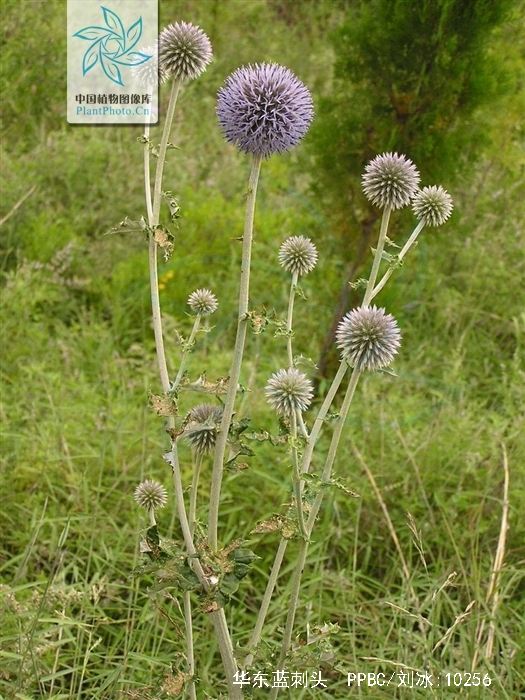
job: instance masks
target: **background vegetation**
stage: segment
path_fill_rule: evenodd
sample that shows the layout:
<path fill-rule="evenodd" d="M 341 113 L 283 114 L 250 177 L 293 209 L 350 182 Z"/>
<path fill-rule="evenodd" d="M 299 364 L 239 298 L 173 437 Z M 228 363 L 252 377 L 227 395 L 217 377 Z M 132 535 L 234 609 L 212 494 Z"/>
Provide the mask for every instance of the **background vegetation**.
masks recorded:
<path fill-rule="evenodd" d="M 428 2 L 237 0 L 161 0 L 161 25 L 179 18 L 199 23 L 211 37 L 217 59 L 203 77 L 184 92 L 176 120 L 177 151 L 167 165 L 167 184 L 179 197 L 183 214 L 174 255 L 161 271 L 170 365 L 178 362 L 177 333 L 187 334 L 191 323 L 184 310 L 188 293 L 200 285 L 212 286 L 221 303 L 214 326 L 191 358 L 190 372 L 215 378 L 226 374 L 234 327 L 239 246 L 247 162 L 222 140 L 214 116 L 214 95 L 227 73 L 243 62 L 271 60 L 290 66 L 311 87 L 318 113 L 315 129 L 298 150 L 265 163 L 257 209 L 252 306 L 284 315 L 288 282 L 276 263 L 277 246 L 291 232 L 311 235 L 321 251 L 321 263 L 304 284 L 306 299 L 298 303 L 296 348 L 316 362 L 350 269 L 355 280 L 368 253 L 362 230 L 375 227 L 358 194 L 360 169 L 373 152 L 401 148 L 416 159 L 426 185 L 436 178 L 454 195 L 457 210 L 445 228 L 429 231 L 379 300 L 399 321 L 405 339 L 394 377 L 372 376 L 362 383 L 336 471 L 360 497 L 330 492 L 319 523 L 303 590 L 295 668 L 322 668 L 331 689 L 295 692 L 293 697 L 347 697 L 346 671 L 396 670 L 395 663 L 437 672 L 478 670 L 490 673 L 494 684 L 478 696 L 514 699 L 525 693 L 524 644 L 524 433 L 523 188 L 523 9 L 520 2 Z M 150 580 L 133 576 L 143 519 L 130 496 L 143 475 L 169 483 L 160 457 L 164 442 L 158 419 L 148 406 L 148 393 L 158 390 L 149 308 L 145 241 L 132 234 L 106 235 L 118 221 L 143 215 L 140 128 L 70 127 L 65 122 L 65 5 L 60 1 L 2 0 L 2 207 L 0 211 L 2 267 L 2 451 L 0 695 L 7 698 L 169 698 L 166 678 L 184 668 L 180 614 L 176 602 L 150 595 Z M 224 491 L 223 539 L 248 535 L 255 523 L 275 513 L 290 496 L 287 454 L 264 444 L 245 470 L 228 476 Z M 243 382 L 252 387 L 250 412 L 254 429 L 278 429 L 265 407 L 262 389 L 267 375 L 285 361 L 285 343 L 270 329 L 249 341 Z M 251 543 L 260 558 L 227 611 L 239 644 L 246 643 L 276 544 L 276 535 L 265 535 Z M 509 524 L 495 616 L 487 597 L 503 512 L 503 456 L 506 451 L 510 473 Z M 218 697 L 224 690 L 205 619 L 197 629 L 201 697 Z M 281 577 L 257 670 L 271 670 L 285 607 L 292 556 Z M 425 103 L 400 124 L 393 113 L 389 84 L 410 98 L 410 71 L 426 61 L 421 88 Z M 351 446 L 356 445 L 374 476 L 409 568 L 407 580 L 376 492 Z M 450 697 L 459 691 L 413 689 L 409 697 Z M 361 697 L 397 697 L 393 688 L 353 691 Z M 486 637 L 492 621 L 495 631 L 495 652 L 485 659 Z M 167 511 L 159 517 L 165 534 L 179 535 Z M 410 220 L 398 216 L 395 240 L 407 234 Z"/>

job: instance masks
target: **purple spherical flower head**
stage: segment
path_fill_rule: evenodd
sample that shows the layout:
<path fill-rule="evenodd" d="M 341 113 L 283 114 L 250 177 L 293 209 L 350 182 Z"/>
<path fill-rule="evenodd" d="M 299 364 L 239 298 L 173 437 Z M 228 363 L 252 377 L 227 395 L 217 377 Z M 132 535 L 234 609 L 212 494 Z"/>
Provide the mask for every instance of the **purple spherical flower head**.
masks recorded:
<path fill-rule="evenodd" d="M 309 90 L 289 69 L 279 65 L 265 63 L 240 67 L 229 76 L 224 85 L 219 91 L 216 112 L 226 139 L 244 152 L 257 156 L 268 157 L 275 153 L 284 152 L 294 147 L 305 136 L 313 117 L 313 103 Z"/>

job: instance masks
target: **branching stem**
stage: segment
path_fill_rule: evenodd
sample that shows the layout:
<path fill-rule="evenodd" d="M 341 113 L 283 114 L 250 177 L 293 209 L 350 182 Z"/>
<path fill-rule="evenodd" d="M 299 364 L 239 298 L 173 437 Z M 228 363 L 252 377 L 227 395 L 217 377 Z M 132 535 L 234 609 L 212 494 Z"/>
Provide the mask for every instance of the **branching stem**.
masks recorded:
<path fill-rule="evenodd" d="M 373 291 L 376 281 L 380 266 L 386 238 L 391 210 L 391 206 L 386 206 L 383 211 L 379 236 L 373 262 L 363 301 L 362 306 L 368 306 L 372 298 Z"/>
<path fill-rule="evenodd" d="M 422 219 L 415 228 L 399 253 L 397 257 L 399 263 L 401 263 L 404 258 L 417 239 L 424 226 L 424 222 Z M 370 297 L 370 301 L 382 290 L 390 278 L 396 267 L 390 267 L 384 274 L 378 283 L 374 288 Z"/>

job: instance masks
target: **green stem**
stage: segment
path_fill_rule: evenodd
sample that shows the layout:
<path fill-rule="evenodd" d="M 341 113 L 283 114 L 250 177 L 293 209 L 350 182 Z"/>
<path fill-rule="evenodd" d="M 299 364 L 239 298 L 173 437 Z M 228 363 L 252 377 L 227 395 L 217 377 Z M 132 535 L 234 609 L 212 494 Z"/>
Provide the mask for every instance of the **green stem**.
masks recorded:
<path fill-rule="evenodd" d="M 298 272 L 293 272 L 292 277 L 289 299 L 286 325 L 287 337 L 287 344 L 288 364 L 290 368 L 294 366 L 293 355 L 292 331 L 293 321 L 293 312 L 298 276 Z"/>
<path fill-rule="evenodd" d="M 404 258 L 417 239 L 424 226 L 424 222 L 422 219 L 417 225 L 404 245 L 397 257 L 398 261 L 401 262 Z M 391 266 L 385 273 L 378 284 L 374 288 L 370 300 L 372 300 L 383 288 L 390 278 L 396 268 Z"/>
<path fill-rule="evenodd" d="M 148 223 L 151 228 L 153 222 L 153 214 L 151 190 L 150 159 L 150 144 L 149 140 L 150 136 L 150 124 L 146 122 L 144 130 L 144 137 L 145 141 L 144 146 L 144 175 L 145 195 Z"/>
<path fill-rule="evenodd" d="M 281 567 L 288 543 L 288 539 L 281 538 L 279 545 L 269 577 L 265 591 L 258 614 L 256 623 L 248 644 L 249 653 L 245 658 L 243 662 L 243 668 L 248 669 L 253 662 L 254 655 L 261 638 L 263 628 Z"/>
<path fill-rule="evenodd" d="M 199 329 L 202 315 L 198 314 L 195 319 L 190 335 L 184 346 L 178 371 L 171 389 L 174 390 L 178 387 L 183 376 L 187 359 L 195 340 L 196 335 Z"/>
<path fill-rule="evenodd" d="M 391 210 L 391 206 L 386 206 L 383 212 L 381 223 L 379 236 L 370 275 L 368 281 L 363 301 L 362 306 L 368 306 L 371 300 L 373 291 L 376 281 L 380 266 L 386 238 Z"/>
<path fill-rule="evenodd" d="M 205 574 L 199 559 L 194 542 L 184 503 L 183 487 L 178 458 L 175 444 L 171 454 L 171 460 L 172 474 L 179 520 L 186 548 L 192 567 L 206 591 L 210 591 L 211 586 Z M 218 641 L 221 656 L 226 675 L 229 691 L 228 697 L 237 700 L 243 696 L 240 687 L 233 685 L 235 674 L 238 669 L 228 628 L 223 608 L 222 607 L 210 614 Z"/>
<path fill-rule="evenodd" d="M 326 417 L 348 368 L 347 360 L 343 360 L 340 365 L 331 385 L 319 410 L 311 430 L 309 439 L 304 452 L 302 464 L 302 473 L 308 473 L 309 471 L 314 450 L 316 444 Z"/>
<path fill-rule="evenodd" d="M 160 216 L 160 210 L 162 198 L 162 183 L 168 143 L 181 84 L 180 81 L 174 81 L 172 85 L 167 112 L 160 144 L 155 177 L 153 201 L 153 219 L 152 223 L 154 226 L 158 225 Z"/>
<path fill-rule="evenodd" d="M 224 459 L 229 430 L 233 414 L 242 361 L 247 330 L 251 257 L 256 196 L 262 158 L 254 155 L 252 163 L 248 186 L 243 241 L 237 329 L 236 338 L 223 413 L 214 453 L 209 510 L 208 537 L 210 547 L 215 551 L 218 546 L 218 520 L 220 497 L 224 465 Z"/>
<path fill-rule="evenodd" d="M 306 474 L 309 470 L 314 448 L 331 405 L 348 368 L 348 363 L 342 361 L 317 415 L 308 440 L 302 462 L 301 472 Z M 281 538 L 268 581 L 262 604 L 259 610 L 254 630 L 250 639 L 249 648 L 254 650 L 259 642 L 271 599 L 280 571 L 288 540 L 282 537 Z M 251 665 L 253 658 L 253 654 L 247 656 L 244 662 L 244 666 Z"/>
<path fill-rule="evenodd" d="M 157 244 L 154 239 L 154 234 L 152 230 L 149 241 L 149 269 L 153 324 L 157 358 L 162 388 L 164 393 L 169 392 L 170 386 L 163 336 L 158 283 Z M 167 114 L 163 129 L 156 170 L 152 209 L 149 224 L 153 230 L 158 225 L 159 221 L 162 190 L 162 181 L 168 141 L 180 86 L 177 80 L 172 86 Z M 149 161 L 146 173 L 146 164 L 145 167 L 145 176 L 149 182 Z M 149 191 L 149 183 L 146 190 Z M 146 199 L 148 199 L 146 191 Z"/>
<path fill-rule="evenodd" d="M 287 616 L 280 655 L 277 664 L 276 669 L 282 669 L 284 661 L 291 643 L 296 610 L 298 604 L 300 584 L 302 572 L 304 568 L 308 551 L 308 541 L 304 539 L 299 542 L 299 548 L 298 557 L 294 571 L 292 575 L 291 588 L 291 597 L 289 603 Z M 270 695 L 270 700 L 276 698 L 279 692 L 278 688 L 274 687 Z"/>
<path fill-rule="evenodd" d="M 164 347 L 158 287 L 157 254 L 157 246 L 151 233 L 149 244 L 149 265 L 153 323 L 159 371 L 163 392 L 168 393 L 170 386 Z M 185 508 L 182 483 L 176 443 L 172 443 L 172 471 L 178 516 L 187 552 L 193 568 L 205 590 L 209 590 L 209 585 L 197 555 Z M 162 181 L 168 141 L 180 87 L 180 82 L 173 82 L 167 114 L 162 134 L 156 171 L 150 227 L 154 228 L 159 222 L 162 193 Z M 244 696 L 238 686 L 233 685 L 234 675 L 238 668 L 234 657 L 233 648 L 223 608 L 210 614 L 218 641 L 229 690 L 229 697 L 239 700 Z M 176 425 L 172 416 L 168 420 L 168 430 Z M 187 649 L 188 658 L 193 657 L 193 649 Z M 188 640 L 190 632 L 187 628 L 186 632 Z"/>
<path fill-rule="evenodd" d="M 298 605 L 302 576 L 307 556 L 309 543 L 308 539 L 312 532 L 325 492 L 322 488 L 317 495 L 308 519 L 306 530 L 308 538 L 303 539 L 299 545 L 298 559 L 292 576 L 291 589 L 291 595 L 279 659 L 276 668 L 283 668 L 283 664 L 290 648 L 296 614 Z M 360 373 L 356 367 L 352 373 L 344 399 L 339 417 L 331 441 L 329 451 L 321 477 L 322 483 L 329 483 L 332 471 L 343 430 L 355 392 Z M 274 689 L 269 697 L 273 698 L 277 697 L 278 689 Z"/>
<path fill-rule="evenodd" d="M 185 630 L 187 657 L 188 671 L 190 678 L 187 688 L 190 700 L 197 700 L 195 683 L 194 679 L 195 673 L 195 661 L 193 647 L 194 649 L 192 611 L 191 596 L 190 590 L 184 593 L 183 599 L 185 626 Z"/>
<path fill-rule="evenodd" d="M 196 453 L 195 459 L 193 467 L 192 484 L 191 483 L 190 499 L 189 516 L 190 530 L 193 536 L 195 531 L 196 517 L 198 488 L 201 469 L 203 457 L 200 453 Z"/>
<path fill-rule="evenodd" d="M 305 527 L 304 514 L 302 496 L 302 488 L 301 473 L 299 468 L 299 464 L 297 448 L 297 418 L 295 412 L 292 412 L 291 417 L 291 448 L 293 464 L 293 486 L 296 505 L 299 528 L 302 537 L 306 540 L 307 536 Z"/>

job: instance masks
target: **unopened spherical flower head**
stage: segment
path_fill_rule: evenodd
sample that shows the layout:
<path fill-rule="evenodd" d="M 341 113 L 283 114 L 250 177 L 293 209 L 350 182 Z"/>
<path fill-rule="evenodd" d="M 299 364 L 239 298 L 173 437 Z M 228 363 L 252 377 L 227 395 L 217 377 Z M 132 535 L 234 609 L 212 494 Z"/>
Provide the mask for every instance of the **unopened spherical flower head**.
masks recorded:
<path fill-rule="evenodd" d="M 267 158 L 273 154 L 287 151 L 297 145 L 307 132 L 313 117 L 313 103 L 309 90 L 288 68 L 275 64 L 264 63 L 240 67 L 228 77 L 224 85 L 219 91 L 216 111 L 220 125 L 228 142 L 233 144 L 246 153 Z"/>
<path fill-rule="evenodd" d="M 412 208 L 417 218 L 427 226 L 439 226 L 446 222 L 450 216 L 453 209 L 453 202 L 452 198 L 444 188 L 440 186 L 427 186 L 416 192 L 412 202 Z"/>
<path fill-rule="evenodd" d="M 156 481 L 152 480 L 145 480 L 138 485 L 134 492 L 134 498 L 138 505 L 147 510 L 155 510 L 164 507 L 167 502 L 167 492 L 163 485 Z"/>
<path fill-rule="evenodd" d="M 222 418 L 223 408 L 212 404 L 200 404 L 189 411 L 185 436 L 193 449 L 200 454 L 205 454 L 209 452 L 214 448 L 216 441 L 218 429 Z"/>
<path fill-rule="evenodd" d="M 169 25 L 162 30 L 159 39 L 159 63 L 161 71 L 165 73 L 167 77 L 182 81 L 193 80 L 203 73 L 213 56 L 211 44 L 209 38 L 199 27 L 187 22 L 178 22 Z"/>
<path fill-rule="evenodd" d="M 282 243 L 279 252 L 279 262 L 284 269 L 293 274 L 295 273 L 300 276 L 308 274 L 315 267 L 318 257 L 318 253 L 316 247 L 309 238 L 302 236 L 291 236 Z"/>
<path fill-rule="evenodd" d="M 282 415 L 287 416 L 296 411 L 305 411 L 310 405 L 313 395 L 313 389 L 312 384 L 305 374 L 295 368 L 289 368 L 287 369 L 280 369 L 271 376 L 266 385 L 265 392 L 268 402 L 276 411 Z"/>
<path fill-rule="evenodd" d="M 389 207 L 394 210 L 407 206 L 417 189 L 420 178 L 420 175 L 415 165 L 406 156 L 395 153 L 386 153 L 377 156 L 366 165 L 362 180 L 363 190 L 367 198 L 375 205 L 382 208 Z"/>
<path fill-rule="evenodd" d="M 208 289 L 205 288 L 196 290 L 189 295 L 187 302 L 194 314 L 206 316 L 214 313 L 218 307 L 218 302 L 216 296 Z"/>
<path fill-rule="evenodd" d="M 339 324 L 336 332 L 337 344 L 342 353 L 342 357 L 348 361 L 350 365 L 362 371 L 367 370 L 371 371 L 380 369 L 390 365 L 399 348 L 401 336 L 396 320 L 383 309 L 374 306 L 357 308 L 346 314 Z"/>
<path fill-rule="evenodd" d="M 136 66 L 132 67 L 132 73 L 135 83 L 139 86 L 146 89 L 153 89 L 159 82 L 162 83 L 168 78 L 165 72 L 159 65 L 158 48 L 157 43 L 140 49 L 140 53 L 151 56 L 150 59 Z"/>

